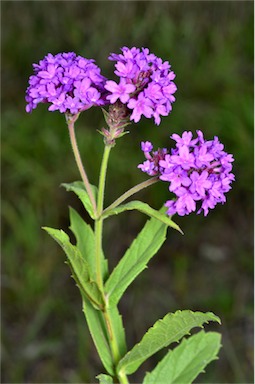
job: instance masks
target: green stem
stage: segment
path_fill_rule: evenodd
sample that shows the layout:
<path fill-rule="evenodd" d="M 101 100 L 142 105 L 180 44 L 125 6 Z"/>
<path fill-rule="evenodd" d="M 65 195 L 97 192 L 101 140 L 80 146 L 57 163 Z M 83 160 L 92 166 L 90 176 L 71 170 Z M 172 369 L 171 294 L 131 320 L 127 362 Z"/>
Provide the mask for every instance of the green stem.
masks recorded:
<path fill-rule="evenodd" d="M 122 202 L 136 193 L 149 186 L 154 184 L 159 180 L 158 176 L 156 176 L 143 182 L 133 187 L 126 192 L 117 199 L 108 207 L 104 210 L 104 213 L 113 209 L 120 205 Z"/>
<path fill-rule="evenodd" d="M 95 221 L 95 253 L 96 273 L 96 278 L 98 286 L 101 291 L 103 291 L 103 278 L 102 273 L 101 266 L 102 256 L 101 258 L 102 252 L 102 240 L 101 242 L 102 236 L 102 230 L 103 228 L 102 219 L 100 219 Z"/>
<path fill-rule="evenodd" d="M 72 119 L 67 119 L 67 121 L 69 132 L 71 144 L 76 162 L 83 182 L 85 186 L 89 198 L 92 206 L 93 208 L 94 214 L 96 217 L 97 209 L 96 202 L 85 170 L 83 165 L 78 147 L 75 134 L 74 123 L 76 119 Z"/>
<path fill-rule="evenodd" d="M 103 279 L 101 266 L 102 260 L 102 244 L 103 226 L 102 211 L 103 213 L 104 196 L 106 177 L 107 168 L 111 147 L 110 145 L 105 145 L 101 166 L 99 180 L 97 205 L 98 213 L 97 219 L 95 221 L 95 251 L 96 273 L 97 283 L 103 294 Z M 102 312 L 104 317 L 108 332 L 109 340 L 113 361 L 116 367 L 121 357 L 120 355 L 117 338 L 109 311 L 106 306 Z M 120 383 L 125 384 L 129 384 L 126 375 L 125 375 L 119 378 Z"/>
<path fill-rule="evenodd" d="M 110 152 L 111 148 L 110 146 L 105 146 L 100 172 L 98 192 L 97 208 L 98 210 L 98 217 L 95 221 L 95 254 L 96 270 L 97 284 L 103 293 L 103 279 L 101 267 L 102 259 L 102 238 L 103 224 L 103 220 L 101 216 L 103 209 L 104 195 L 106 176 L 107 166 Z"/>
<path fill-rule="evenodd" d="M 120 383 L 121 384 L 129 384 L 129 382 L 127 378 L 126 374 L 122 373 L 121 372 L 118 376 Z"/>
<path fill-rule="evenodd" d="M 105 186 L 106 176 L 107 167 L 110 153 L 111 147 L 111 146 L 106 145 L 104 149 L 104 152 L 102 161 L 101 165 L 99 181 L 98 194 L 98 211 L 99 217 L 101 214 L 103 209 L 104 197 Z"/>

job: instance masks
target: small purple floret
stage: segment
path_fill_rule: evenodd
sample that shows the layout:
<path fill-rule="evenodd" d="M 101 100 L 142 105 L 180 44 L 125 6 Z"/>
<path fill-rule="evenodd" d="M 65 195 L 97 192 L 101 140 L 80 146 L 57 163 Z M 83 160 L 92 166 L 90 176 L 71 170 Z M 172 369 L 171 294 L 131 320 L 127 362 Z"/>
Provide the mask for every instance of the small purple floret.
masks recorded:
<path fill-rule="evenodd" d="M 165 157 L 167 153 L 167 149 L 166 148 L 160 149 L 157 150 L 159 151 L 151 151 L 153 150 L 153 146 L 151 142 L 147 141 L 141 143 L 141 148 L 144 153 L 145 157 L 147 160 L 143 163 L 138 165 L 138 169 L 139 168 L 144 172 L 151 176 L 153 176 L 157 175 L 163 171 L 163 168 L 160 167 L 159 164 Z"/>
<path fill-rule="evenodd" d="M 143 152 L 150 152 L 152 151 L 153 147 L 151 143 L 152 142 L 147 141 L 146 142 L 142 142 L 141 144 L 141 148 Z"/>
<path fill-rule="evenodd" d="M 135 85 L 126 83 L 125 79 L 121 77 L 119 85 L 115 82 L 110 80 L 106 82 L 105 89 L 106 89 L 112 93 L 105 98 L 111 101 L 109 103 L 113 104 L 119 99 L 123 104 L 127 103 L 130 97 L 130 94 L 135 91 Z"/>

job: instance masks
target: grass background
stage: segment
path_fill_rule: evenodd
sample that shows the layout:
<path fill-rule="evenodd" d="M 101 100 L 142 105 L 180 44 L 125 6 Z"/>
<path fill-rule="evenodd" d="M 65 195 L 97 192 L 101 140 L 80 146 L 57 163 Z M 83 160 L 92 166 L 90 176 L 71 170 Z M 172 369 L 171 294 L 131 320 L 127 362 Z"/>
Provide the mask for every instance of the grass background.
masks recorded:
<path fill-rule="evenodd" d="M 104 75 L 112 77 L 113 65 L 106 59 L 110 52 L 118 52 L 121 46 L 146 46 L 157 55 L 170 62 L 177 75 L 177 100 L 170 116 L 164 118 L 159 128 L 146 118 L 130 128 L 131 133 L 120 140 L 112 152 L 109 168 L 106 203 L 110 202 L 130 187 L 146 178 L 136 167 L 144 159 L 139 147 L 141 140 L 151 140 L 157 147 L 170 145 L 169 135 L 175 132 L 202 129 L 208 139 L 218 134 L 227 151 L 234 154 L 236 180 L 224 206 L 219 206 L 205 218 L 194 214 L 184 218 L 175 218 L 185 233 L 184 237 L 170 229 L 165 245 L 146 270 L 128 290 L 120 304 L 127 332 L 129 347 L 139 341 L 146 329 L 167 312 L 182 309 L 212 311 L 222 318 L 222 326 L 209 325 L 206 329 L 214 329 L 223 333 L 223 345 L 219 360 L 209 366 L 205 375 L 200 375 L 196 382 L 211 383 L 253 383 L 253 117 L 253 2 L 246 1 L 234 2 L 208 1 L 192 2 L 172 1 L 1 1 L 2 33 L 2 322 L 2 383 L 80 383 L 93 382 L 102 369 L 83 318 L 79 293 L 64 262 L 64 254 L 41 229 L 43 225 L 68 229 L 68 204 L 87 217 L 76 198 L 59 187 L 62 182 L 71 182 L 79 178 L 70 147 L 64 117 L 58 113 L 48 113 L 46 105 L 41 105 L 30 115 L 25 113 L 24 94 L 33 63 L 39 61 L 45 54 L 72 51 L 89 58 L 95 58 Z M 77 133 L 81 152 L 92 183 L 97 183 L 99 169 L 103 146 L 101 136 L 95 131 L 104 124 L 100 109 L 92 109 L 81 115 L 77 125 Z M 104 246 L 112 269 L 146 220 L 142 214 L 131 212 L 111 219 L 106 225 Z M 167 184 L 161 182 L 136 196 L 157 208 L 168 198 Z M 159 358 L 158 353 L 132 377 L 133 382 L 141 382 L 145 371 L 153 368 Z"/>

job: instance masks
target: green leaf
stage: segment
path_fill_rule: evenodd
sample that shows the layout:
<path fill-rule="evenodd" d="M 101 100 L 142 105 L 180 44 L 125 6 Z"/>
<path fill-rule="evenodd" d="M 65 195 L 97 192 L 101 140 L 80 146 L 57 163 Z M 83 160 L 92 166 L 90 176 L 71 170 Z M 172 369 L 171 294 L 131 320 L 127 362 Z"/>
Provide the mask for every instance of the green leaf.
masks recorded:
<path fill-rule="evenodd" d="M 81 181 L 75 181 L 77 182 L 70 183 L 66 183 L 60 184 L 65 187 L 67 191 L 71 191 L 75 193 L 80 199 L 83 205 L 93 220 L 94 219 L 95 219 L 94 211 L 92 206 L 87 192 L 83 182 Z M 90 185 L 96 201 L 97 195 L 97 187 L 93 185 Z"/>
<path fill-rule="evenodd" d="M 96 275 L 95 252 L 95 238 L 94 233 L 90 226 L 86 223 L 74 209 L 70 208 L 70 220 L 71 224 L 70 228 L 75 236 L 77 241 L 76 245 L 80 251 L 80 252 L 84 259 L 88 262 L 90 271 L 90 276 L 92 280 L 96 281 Z M 103 279 L 105 279 L 108 273 L 108 269 L 107 260 L 104 259 L 104 256 L 102 252 L 101 259 L 102 267 Z"/>
<path fill-rule="evenodd" d="M 152 328 L 149 329 L 142 339 L 140 343 L 134 346 L 132 350 L 127 353 L 120 361 L 117 367 L 117 371 L 129 374 L 133 374 L 143 362 L 158 351 L 174 342 L 178 342 L 184 335 L 190 334 L 190 330 L 195 327 L 202 327 L 203 323 L 208 323 L 208 321 L 216 321 L 220 323 L 220 319 L 212 313 L 208 312 L 209 313 L 194 312 L 187 310 L 182 311 L 178 311 L 173 314 L 168 314 L 162 319 L 157 321 Z"/>
<path fill-rule="evenodd" d="M 70 267 L 72 271 L 72 274 L 81 292 L 85 294 L 89 299 L 97 308 L 101 308 L 103 305 L 103 301 L 101 293 L 97 285 L 91 278 L 88 262 L 83 258 L 79 249 L 75 246 L 71 244 L 68 235 L 64 231 L 45 227 L 42 228 L 47 231 L 60 245 L 63 249 L 67 256 Z"/>
<path fill-rule="evenodd" d="M 156 219 L 151 219 L 146 222 L 144 227 L 113 271 L 105 285 L 106 298 L 109 303 L 109 306 L 116 305 L 127 288 L 136 277 L 139 274 L 145 269 L 148 262 L 156 253 L 164 242 L 166 238 L 167 225 L 162 223 Z"/>
<path fill-rule="evenodd" d="M 127 351 L 126 342 L 125 331 L 123 326 L 122 317 L 119 313 L 117 306 L 115 306 L 108 309 L 108 313 L 113 329 L 113 330 L 118 347 L 118 349 L 120 356 L 124 356 L 125 355 Z"/>
<path fill-rule="evenodd" d="M 110 348 L 110 341 L 108 336 L 107 325 L 104 317 L 103 312 L 96 310 L 83 295 L 83 311 L 85 315 L 90 332 L 97 349 L 98 353 L 103 364 L 108 373 L 114 376 L 114 368 L 112 356 Z M 109 309 L 108 313 L 109 319 L 111 322 L 116 341 L 117 341 L 118 351 L 122 357 L 126 352 L 126 347 L 125 334 L 122 322 L 122 318 L 119 313 L 117 307 Z"/>
<path fill-rule="evenodd" d="M 80 216 L 75 210 L 70 207 L 70 224 L 71 222 L 70 228 L 75 236 L 77 243 L 76 245 L 87 262 L 88 262 L 90 270 L 90 275 L 93 280 L 96 280 L 95 259 L 94 253 L 95 245 L 95 241 L 94 234 L 92 229 Z"/>
<path fill-rule="evenodd" d="M 96 347 L 101 360 L 106 370 L 109 374 L 114 375 L 114 369 L 111 352 L 109 345 L 108 338 L 107 330 L 104 318 L 102 312 L 95 309 L 91 304 L 87 298 L 83 296 L 83 309 L 89 329 L 91 335 L 94 343 Z"/>
<path fill-rule="evenodd" d="M 179 226 L 169 218 L 166 214 L 156 210 L 152 208 L 147 204 L 140 201 L 132 201 L 125 204 L 124 204 L 112 209 L 104 211 L 102 217 L 106 218 L 112 215 L 121 213 L 128 210 L 137 210 L 148 215 L 149 216 L 153 218 L 155 218 L 165 224 L 177 230 L 181 233 L 183 234 L 183 233 Z"/>
<path fill-rule="evenodd" d="M 101 374 L 95 377 L 98 379 L 99 379 L 99 384 L 113 384 L 113 378 L 110 376 L 103 374 Z"/>
<path fill-rule="evenodd" d="M 191 384 L 198 375 L 203 372 L 205 367 L 212 361 L 217 359 L 218 352 L 221 346 L 221 334 L 214 332 L 205 333 L 204 331 L 200 331 L 200 332 L 192 336 L 188 339 L 183 339 L 180 345 L 173 350 L 168 352 L 166 356 L 159 362 L 155 369 L 151 372 L 146 374 L 143 384 Z"/>

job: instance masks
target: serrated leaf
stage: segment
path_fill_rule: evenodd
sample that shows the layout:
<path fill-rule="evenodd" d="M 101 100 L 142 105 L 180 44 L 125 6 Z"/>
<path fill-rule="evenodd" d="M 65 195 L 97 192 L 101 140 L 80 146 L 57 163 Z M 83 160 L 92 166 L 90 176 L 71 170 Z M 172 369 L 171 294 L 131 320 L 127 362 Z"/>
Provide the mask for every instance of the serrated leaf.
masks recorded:
<path fill-rule="evenodd" d="M 151 219 L 146 222 L 144 227 L 120 261 L 111 274 L 105 285 L 106 297 L 110 307 L 112 305 L 117 305 L 124 292 L 134 279 L 145 269 L 148 262 L 156 253 L 166 239 L 167 225 L 162 223 L 156 219 Z"/>
<path fill-rule="evenodd" d="M 76 245 L 80 251 L 83 258 L 88 262 L 90 271 L 90 276 L 92 280 L 96 281 L 96 275 L 95 252 L 95 238 L 94 233 L 92 229 L 80 216 L 74 209 L 70 208 L 70 224 L 71 222 L 70 228 L 75 236 L 77 243 Z M 104 281 L 108 273 L 107 261 L 104 256 L 102 252 L 101 259 L 103 277 Z"/>
<path fill-rule="evenodd" d="M 106 209 L 103 213 L 102 218 L 106 218 L 112 215 L 118 214 L 128 210 L 137 210 L 153 218 L 155 218 L 165 224 L 177 230 L 181 233 L 183 234 L 183 233 L 179 226 L 163 213 L 152 208 L 147 204 L 140 201 L 132 201 L 125 204 L 117 206 L 118 207 L 108 210 Z"/>
<path fill-rule="evenodd" d="M 95 377 L 99 380 L 99 384 L 113 384 L 113 378 L 110 376 L 103 374 L 101 374 Z"/>
<path fill-rule="evenodd" d="M 203 324 L 212 321 L 216 321 L 220 323 L 220 319 L 212 313 L 193 312 L 188 310 L 178 311 L 173 314 L 168 314 L 162 319 L 157 321 L 152 328 L 149 329 L 142 339 L 140 343 L 134 346 L 132 350 L 127 353 L 120 361 L 117 367 L 117 372 L 123 372 L 127 374 L 131 374 L 135 372 L 140 365 L 148 358 L 158 351 L 174 342 L 178 342 L 182 337 L 190 333 L 190 330 L 195 327 L 202 327 Z"/>
<path fill-rule="evenodd" d="M 90 275 L 89 266 L 87 262 L 82 256 L 79 249 L 75 246 L 70 243 L 69 236 L 62 230 L 52 229 L 54 228 L 43 227 L 43 229 L 47 231 L 60 245 L 66 254 L 68 259 L 68 262 L 72 271 L 72 274 L 77 284 L 80 289 L 98 309 L 103 306 L 103 301 L 101 293 L 95 281 L 92 280 Z"/>
<path fill-rule="evenodd" d="M 192 336 L 187 339 L 183 339 L 180 345 L 177 346 L 174 350 L 170 350 L 165 357 L 161 360 L 153 371 L 146 374 L 143 384 L 191 384 L 198 375 L 203 372 L 205 367 L 212 361 L 216 359 L 221 345 L 221 334 L 214 332 L 205 333 L 204 331 L 200 331 L 200 332 Z"/>
<path fill-rule="evenodd" d="M 64 186 L 67 191 L 71 191 L 73 192 L 78 196 L 87 212 L 88 212 L 92 219 L 95 219 L 94 211 L 92 206 L 87 192 L 83 182 L 81 181 L 75 181 L 77 182 L 69 183 L 64 183 L 60 185 Z M 96 201 L 97 195 L 97 187 L 91 184 L 92 185 L 90 185 Z"/>

